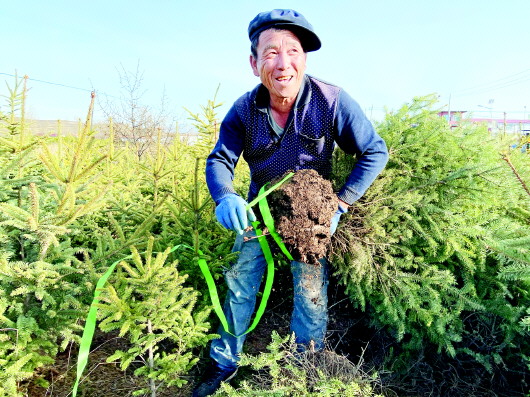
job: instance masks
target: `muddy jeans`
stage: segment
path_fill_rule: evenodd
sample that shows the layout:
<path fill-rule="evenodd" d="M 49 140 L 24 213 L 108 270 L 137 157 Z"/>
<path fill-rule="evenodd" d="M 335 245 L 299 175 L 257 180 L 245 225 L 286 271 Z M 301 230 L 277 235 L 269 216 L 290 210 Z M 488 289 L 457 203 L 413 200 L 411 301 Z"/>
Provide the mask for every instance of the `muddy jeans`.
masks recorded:
<path fill-rule="evenodd" d="M 255 237 L 255 232 L 251 231 L 237 236 L 233 250 L 240 253 L 238 259 L 224 275 L 228 290 L 224 306 L 224 312 L 228 322 L 229 328 L 233 334 L 238 335 L 247 330 L 255 308 L 257 294 L 267 264 L 257 239 L 252 239 L 245 242 L 244 237 Z M 296 336 L 296 342 L 302 345 L 308 345 L 313 340 L 317 349 L 322 349 L 328 319 L 327 306 L 328 265 L 326 259 L 321 259 L 321 265 L 316 266 L 295 261 L 290 262 L 294 285 L 294 306 L 291 321 L 291 330 Z M 237 338 L 225 332 L 222 326 L 217 330 L 221 337 L 212 341 L 210 352 L 211 358 L 216 361 L 219 366 L 226 369 L 236 368 L 246 335 Z M 274 293 L 284 293 L 277 289 Z"/>

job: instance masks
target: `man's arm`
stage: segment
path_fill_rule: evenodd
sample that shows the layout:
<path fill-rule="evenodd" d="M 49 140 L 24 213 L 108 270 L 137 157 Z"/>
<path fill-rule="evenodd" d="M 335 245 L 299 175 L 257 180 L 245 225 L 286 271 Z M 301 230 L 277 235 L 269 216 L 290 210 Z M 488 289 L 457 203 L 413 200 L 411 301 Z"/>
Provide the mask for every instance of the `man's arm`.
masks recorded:
<path fill-rule="evenodd" d="M 244 128 L 238 115 L 233 106 L 223 121 L 221 125 L 219 138 L 212 152 L 208 157 L 206 163 L 206 178 L 208 187 L 213 198 L 216 204 L 216 216 L 218 220 L 226 229 L 233 230 L 240 234 L 242 234 L 249 224 L 257 219 L 251 209 L 246 209 L 247 202 L 237 194 L 233 187 L 233 182 L 236 165 L 243 150 L 244 144 Z"/>
<path fill-rule="evenodd" d="M 233 183 L 235 168 L 243 150 L 244 144 L 244 127 L 234 107 L 232 107 L 227 114 L 221 124 L 219 138 L 213 150 L 206 160 L 206 180 L 211 195 L 213 199 L 217 204 L 227 195 L 236 193 L 233 187 Z"/>
<path fill-rule="evenodd" d="M 339 147 L 347 153 L 356 155 L 357 161 L 352 171 L 338 194 L 338 199 L 349 205 L 358 200 L 365 192 L 384 168 L 388 160 L 388 151 L 385 142 L 375 131 L 371 123 L 367 118 L 356 101 L 351 98 L 346 92 L 342 91 L 339 96 L 335 118 L 335 140 Z"/>

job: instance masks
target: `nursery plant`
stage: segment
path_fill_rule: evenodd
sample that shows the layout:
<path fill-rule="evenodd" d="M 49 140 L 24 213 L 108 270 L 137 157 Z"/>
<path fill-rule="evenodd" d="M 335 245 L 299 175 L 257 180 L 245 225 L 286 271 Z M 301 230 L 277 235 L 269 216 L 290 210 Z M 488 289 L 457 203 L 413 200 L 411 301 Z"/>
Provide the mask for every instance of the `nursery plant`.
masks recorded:
<path fill-rule="evenodd" d="M 132 247 L 132 263 L 123 260 L 119 265 L 120 269 L 115 281 L 107 286 L 99 298 L 100 329 L 106 332 L 119 330 L 119 337 L 127 336 L 132 346 L 126 351 L 119 350 L 107 359 L 108 362 L 119 361 L 121 370 L 125 370 L 133 364 L 135 375 L 147 377 L 149 386 L 134 392 L 135 396 L 148 392 L 154 397 L 161 384 L 181 386 L 187 382 L 183 377 L 199 359 L 192 354 L 191 349 L 203 346 L 216 335 L 209 334 L 210 325 L 207 320 L 210 309 L 194 310 L 198 294 L 193 288 L 183 286 L 187 277 L 178 273 L 178 260 L 166 264 L 171 248 L 169 247 L 155 256 L 153 252 L 154 237 L 150 236 L 147 246 L 147 250 L 143 258 L 136 248 Z"/>
<path fill-rule="evenodd" d="M 339 227 L 331 253 L 336 272 L 352 301 L 360 309 L 368 312 L 372 326 L 387 330 L 399 344 L 394 356 L 388 351 L 387 369 L 394 371 L 406 370 L 432 347 L 440 354 L 466 362 L 466 355 L 479 362 L 492 377 L 497 370 L 519 372 L 529 348 L 525 316 L 530 304 L 527 274 L 530 264 L 530 196 L 525 193 L 521 181 L 503 159 L 509 143 L 497 137 L 492 137 L 483 126 L 464 123 L 459 128 L 451 128 L 437 113 L 435 96 L 415 99 L 394 113 L 389 113 L 377 128 L 389 147 L 390 159 L 386 168 L 361 201 L 354 206 Z M 336 152 L 336 180 L 340 181 L 353 160 Z M 527 157 L 520 166 L 520 171 L 527 168 Z"/>
<path fill-rule="evenodd" d="M 93 170 L 100 160 L 82 157 L 88 139 L 90 119 L 80 133 L 80 139 L 63 151 L 65 163 L 53 170 L 60 158 L 48 151 L 45 143 L 25 131 L 24 117 L 16 118 L 11 115 L 2 117 L 1 164 L 0 184 L 3 194 L 0 203 L 0 295 L 0 360 L 3 369 L 0 376 L 0 393 L 11 396 L 19 394 L 20 382 L 31 377 L 35 369 L 51 363 L 59 350 L 64 349 L 70 342 L 78 340 L 77 334 L 81 329 L 78 319 L 85 311 L 86 303 L 84 299 L 91 287 L 92 263 L 81 248 L 73 247 L 67 235 L 71 232 L 70 227 L 76 219 L 99 205 L 97 200 L 105 193 L 94 193 L 89 188 Z M 11 112 L 22 112 L 25 94 L 12 91 L 9 100 Z"/>
<path fill-rule="evenodd" d="M 254 374 L 235 387 L 227 383 L 223 383 L 220 390 L 216 395 L 226 397 L 260 396 L 283 397 L 318 397 L 322 396 L 331 397 L 347 396 L 352 397 L 383 397 L 374 391 L 377 381 L 377 377 L 372 377 L 362 372 L 361 366 L 356 366 L 344 357 L 327 350 L 317 352 L 309 350 L 302 353 L 297 350 L 294 335 L 288 335 L 282 338 L 275 330 L 272 334 L 272 340 L 266 351 L 256 356 L 242 354 L 240 365 L 252 367 Z"/>

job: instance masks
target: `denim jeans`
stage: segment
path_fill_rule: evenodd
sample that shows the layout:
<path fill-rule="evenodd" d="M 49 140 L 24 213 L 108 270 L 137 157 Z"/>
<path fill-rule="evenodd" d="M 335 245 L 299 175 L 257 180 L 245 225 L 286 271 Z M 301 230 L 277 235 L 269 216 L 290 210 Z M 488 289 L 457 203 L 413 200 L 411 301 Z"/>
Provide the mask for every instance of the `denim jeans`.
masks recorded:
<path fill-rule="evenodd" d="M 225 273 L 225 280 L 228 286 L 228 290 L 223 309 L 231 332 L 235 335 L 239 335 L 247 330 L 256 305 L 256 294 L 258 293 L 262 278 L 267 265 L 257 238 L 244 241 L 244 237 L 256 237 L 253 230 L 237 236 L 232 252 L 240 252 L 238 259 Z M 294 285 L 294 303 L 291 321 L 291 331 L 295 333 L 297 343 L 301 345 L 308 345 L 313 341 L 316 349 L 322 349 L 328 321 L 327 304 L 328 266 L 326 259 L 322 259 L 320 265 L 307 264 L 295 261 L 290 262 Z M 246 335 L 237 338 L 227 333 L 221 325 L 218 331 L 220 338 L 212 341 L 210 352 L 210 356 L 222 368 L 227 369 L 236 368 Z"/>

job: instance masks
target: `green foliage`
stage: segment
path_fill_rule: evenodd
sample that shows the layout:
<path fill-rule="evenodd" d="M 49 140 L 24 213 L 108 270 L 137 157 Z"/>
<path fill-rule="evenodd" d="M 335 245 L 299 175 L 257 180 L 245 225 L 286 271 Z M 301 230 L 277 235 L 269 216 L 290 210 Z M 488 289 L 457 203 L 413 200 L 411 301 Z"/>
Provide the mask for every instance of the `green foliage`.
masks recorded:
<path fill-rule="evenodd" d="M 7 124 L 2 125 L 0 147 L 1 163 L 0 185 L 2 192 L 0 203 L 0 310 L 0 355 L 3 369 L 0 387 L 0 392 L 17 396 L 20 381 L 29 377 L 35 369 L 52 362 L 59 349 L 65 349 L 68 343 L 78 339 L 77 334 L 81 329 L 78 320 L 85 312 L 87 303 L 83 301 L 91 289 L 91 264 L 89 260 L 82 261 L 82 248 L 73 248 L 66 236 L 70 231 L 67 227 L 87 211 L 90 201 L 84 197 L 79 189 L 70 193 L 68 204 L 62 207 L 70 209 L 66 216 L 61 211 L 61 204 L 54 194 L 60 183 L 48 175 L 36 155 L 36 138 L 26 132 L 23 112 L 25 91 L 18 95 L 13 89 L 10 96 L 11 110 Z M 90 173 L 84 173 L 83 178 L 88 178 Z M 16 110 L 22 113 L 15 118 Z"/>
<path fill-rule="evenodd" d="M 67 233 L 68 229 L 64 226 L 56 223 L 54 218 L 43 214 L 40 208 L 40 197 L 35 183 L 30 183 L 29 188 L 27 209 L 8 203 L 0 203 L 0 209 L 3 213 L 0 225 L 5 227 L 9 231 L 16 231 L 19 241 L 25 240 L 27 248 L 22 247 L 25 252 L 24 257 L 33 257 L 42 260 L 46 255 L 50 245 L 58 247 L 59 243 L 58 237 Z M 32 254 L 31 249 L 36 246 L 40 246 L 39 252 Z"/>
<path fill-rule="evenodd" d="M 485 127 L 465 124 L 453 130 L 432 108 L 436 101 L 433 97 L 416 99 L 385 119 L 377 128 L 389 147 L 390 159 L 388 165 L 361 201 L 354 206 L 339 227 L 331 254 L 333 263 L 352 301 L 362 308 L 369 311 L 374 324 L 389 327 L 405 351 L 414 352 L 432 344 L 452 356 L 462 353 L 471 355 L 488 367 L 499 361 L 502 353 L 506 357 L 517 352 L 510 347 L 516 345 L 528 347 L 521 324 L 521 317 L 530 303 L 527 282 L 530 224 L 523 214 L 528 214 L 528 199 L 522 192 L 520 182 L 503 162 L 499 147 L 505 143 L 489 136 Z M 352 162 L 339 152 L 336 159 L 337 181 L 343 179 Z M 489 335 L 479 335 L 471 327 L 470 317 Z M 503 321 L 503 327 L 489 327 Z"/>
<path fill-rule="evenodd" d="M 222 103 L 217 103 L 216 98 L 220 87 L 218 87 L 214 96 L 213 100 L 209 100 L 206 106 L 201 106 L 202 113 L 194 113 L 187 109 L 186 109 L 198 133 L 197 143 L 193 147 L 191 151 L 195 157 L 204 158 L 210 153 L 217 140 L 219 132 L 220 124 L 217 116 L 216 109 L 222 105 Z"/>
<path fill-rule="evenodd" d="M 16 383 L 29 378 L 34 374 L 30 371 L 23 371 L 23 368 L 27 362 L 31 360 L 33 354 L 27 354 L 19 358 L 14 360 L 10 357 L 0 359 L 0 364 L 3 370 L 0 376 L 0 381 L 2 382 L 2 386 L 0 389 L 0 396 L 16 396 L 18 392 Z"/>
<path fill-rule="evenodd" d="M 24 393 L 21 383 L 37 373 L 36 369 L 51 364 L 59 350 L 78 340 L 96 281 L 112 262 L 124 258 L 133 244 L 136 250 L 164 251 L 164 257 L 133 263 L 128 265 L 138 277 L 123 268 L 114 299 L 122 299 L 127 286 L 151 282 L 151 278 L 137 269 L 140 263 L 158 276 L 150 290 L 146 284 L 142 287 L 149 298 L 142 302 L 143 295 L 127 290 L 135 299 L 128 308 L 137 314 L 152 307 L 156 298 L 163 300 L 155 304 L 167 306 L 149 318 L 153 332 L 141 335 L 139 323 L 122 331 L 132 338 L 131 350 L 114 355 L 126 366 L 139 357 L 146 357 L 146 365 L 136 373 L 159 383 L 181 385 L 185 373 L 197 361 L 190 351 L 207 343 L 210 326 L 210 303 L 206 285 L 196 263 L 201 249 L 215 277 L 219 279 L 225 258 L 231 258 L 232 236 L 215 222 L 213 204 L 205 186 L 201 160 L 212 147 L 218 124 L 214 109 L 220 106 L 212 100 L 195 119 L 202 127 L 200 144 L 193 148 L 176 138 L 170 146 L 163 143 L 160 130 L 155 147 L 139 156 L 133 148 L 115 147 L 112 127 L 109 139 L 97 139 L 90 120 L 95 97 L 90 104 L 87 120 L 75 138 L 62 136 L 39 138 L 29 132 L 24 118 L 25 82 L 16 78 L 14 89 L 10 89 L 7 112 L 0 112 L 0 358 L 2 367 L 0 394 L 14 395 Z M 187 244 L 191 249 L 166 252 L 166 247 Z M 161 328 L 162 319 L 179 329 Z M 149 350 L 153 355 L 153 365 L 149 365 Z M 236 186 L 246 186 L 239 178 Z M 161 294 L 164 289 L 170 292 L 167 296 Z M 178 261 L 179 273 L 174 267 Z M 164 349 L 158 348 L 163 340 Z"/>
<path fill-rule="evenodd" d="M 52 263 L 41 261 L 30 263 L 8 261 L 5 257 L 0 259 L 0 288 L 3 292 L 0 296 L 0 321 L 2 328 L 0 338 L 0 357 L 2 357 L 2 367 L 11 369 L 2 375 L 6 378 L 0 389 L 28 377 L 34 369 L 52 362 L 59 349 L 64 350 L 69 342 L 79 340 L 77 335 L 81 329 L 77 319 L 84 314 L 86 305 L 83 299 L 88 293 L 90 285 L 83 282 L 87 270 L 83 263 L 77 261 L 74 266 L 70 263 Z"/>
<path fill-rule="evenodd" d="M 132 247 L 132 264 L 124 261 L 120 262 L 121 271 L 114 285 L 107 286 L 100 296 L 99 315 L 101 320 L 100 327 L 103 331 L 108 332 L 117 329 L 121 337 L 127 335 L 132 346 L 126 351 L 118 350 L 108 358 L 108 362 L 119 360 L 121 369 L 125 370 L 135 361 L 141 361 L 142 365 L 137 365 L 133 374 L 149 378 L 152 391 L 158 389 L 161 383 L 171 386 L 181 386 L 187 382 L 183 377 L 199 359 L 193 357 L 191 349 L 204 345 L 215 336 L 207 334 L 209 327 L 207 320 L 209 310 L 194 311 L 198 293 L 191 288 L 184 286 L 187 277 L 179 275 L 177 268 L 178 262 L 166 263 L 170 251 L 170 247 L 154 256 L 153 251 L 154 238 L 150 237 L 147 247 L 147 251 L 143 260 L 136 248 Z M 143 390 L 137 393 L 147 392 Z"/>
<path fill-rule="evenodd" d="M 227 383 L 223 383 L 219 392 L 214 395 L 218 396 L 234 397 L 243 396 L 265 396 L 284 397 L 311 396 L 318 397 L 323 396 L 382 397 L 373 391 L 373 386 L 376 382 L 376 378 L 362 374 L 359 369 L 345 358 L 328 351 L 297 353 L 294 335 L 281 338 L 276 331 L 272 333 L 272 341 L 268 348 L 269 352 L 264 352 L 255 357 L 245 354 L 241 356 L 240 366 L 251 366 L 254 370 L 259 371 L 253 378 L 244 381 L 236 389 Z"/>
<path fill-rule="evenodd" d="M 151 391 L 161 384 L 180 386 L 217 321 L 210 313 L 209 294 L 197 264 L 198 256 L 207 260 L 215 279 L 220 280 L 222 269 L 236 256 L 231 251 L 234 236 L 215 221 L 214 206 L 205 185 L 204 160 L 214 145 L 219 129 L 216 97 L 196 114 L 188 112 L 200 136 L 195 146 L 181 142 L 178 135 L 171 144 L 165 143 L 160 131 L 140 157 L 135 148 L 115 146 L 112 126 L 109 139 L 98 139 L 91 126 L 91 110 L 77 137 L 37 137 L 29 133 L 24 115 L 25 80 L 16 79 L 14 89 L 9 88 L 7 111 L 0 109 L 0 368 L 0 395 L 24 395 L 23 383 L 52 362 L 58 351 L 77 341 L 96 281 L 109 265 L 133 250 L 134 260 L 121 263 L 119 273 L 105 291 L 101 305 L 104 332 L 116 330 L 129 339 L 130 349 L 116 352 L 110 360 L 119 360 L 122 368 L 134 368 L 137 375 L 147 377 Z M 388 370 L 399 370 L 428 349 L 460 359 L 475 360 L 492 374 L 501 367 L 529 372 L 530 341 L 530 234 L 529 155 L 514 150 L 500 137 L 491 137 L 482 126 L 464 125 L 452 130 L 434 111 L 435 98 L 417 98 L 376 126 L 390 148 L 390 163 L 368 192 L 341 221 L 330 256 L 352 302 L 368 313 L 374 326 L 390 329 L 403 354 L 389 355 Z M 223 395 L 373 395 L 372 383 L 363 376 L 346 377 L 327 371 L 329 362 L 322 367 L 293 354 L 287 341 L 275 336 L 268 353 L 256 357 L 244 356 L 242 363 L 254 366 L 263 377 L 248 379 L 237 390 L 224 385 Z M 336 151 L 334 184 L 340 185 L 356 160 Z M 234 187 L 244 197 L 249 177 L 248 166 L 241 160 Z M 167 251 L 183 243 L 192 249 Z M 341 369 L 351 366 L 341 361 Z"/>

